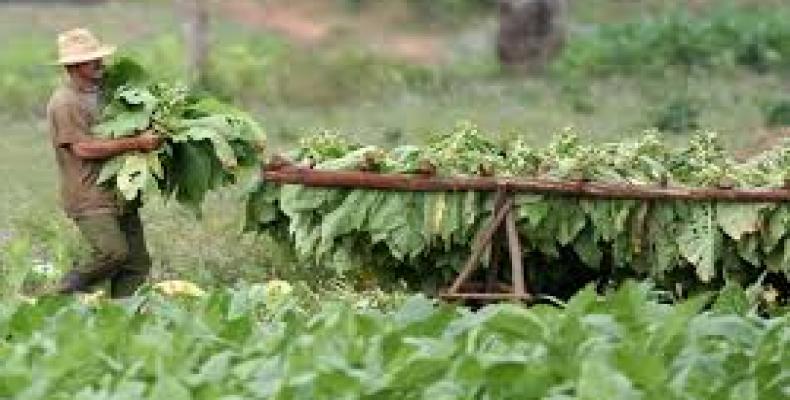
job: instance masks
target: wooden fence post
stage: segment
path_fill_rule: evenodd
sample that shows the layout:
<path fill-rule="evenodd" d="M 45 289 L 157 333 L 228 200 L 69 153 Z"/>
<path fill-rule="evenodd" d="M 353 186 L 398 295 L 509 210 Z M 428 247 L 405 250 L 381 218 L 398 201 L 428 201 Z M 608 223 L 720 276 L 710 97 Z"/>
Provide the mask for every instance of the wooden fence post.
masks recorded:
<path fill-rule="evenodd" d="M 209 0 L 175 0 L 177 13 L 181 21 L 184 41 L 186 49 L 187 64 L 190 83 L 194 86 L 203 86 L 206 82 L 208 65 L 210 52 L 209 29 Z"/>

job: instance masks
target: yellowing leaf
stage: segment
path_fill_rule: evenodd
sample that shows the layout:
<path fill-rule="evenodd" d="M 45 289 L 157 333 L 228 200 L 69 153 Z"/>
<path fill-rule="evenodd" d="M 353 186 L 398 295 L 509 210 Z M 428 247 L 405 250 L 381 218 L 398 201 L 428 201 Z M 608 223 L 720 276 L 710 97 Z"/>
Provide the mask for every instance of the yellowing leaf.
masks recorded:
<path fill-rule="evenodd" d="M 154 288 L 164 294 L 170 296 L 176 296 L 181 295 L 191 297 L 201 297 L 205 295 L 205 292 L 197 285 L 191 282 L 179 280 L 169 280 L 160 282 L 154 285 Z"/>
<path fill-rule="evenodd" d="M 436 193 L 434 199 L 432 217 L 432 223 L 431 232 L 436 233 L 441 233 L 442 222 L 445 214 L 446 202 L 446 194 L 443 192 L 439 193 Z"/>
<path fill-rule="evenodd" d="M 760 211 L 769 205 L 763 204 L 745 204 L 725 203 L 721 202 L 716 205 L 716 218 L 719 225 L 726 234 L 736 240 L 740 240 L 743 235 L 756 232 L 760 229 L 761 218 L 760 217 Z"/>
<path fill-rule="evenodd" d="M 709 282 L 715 274 L 715 263 L 717 258 L 715 247 L 717 230 L 714 221 L 714 214 L 712 205 L 708 204 L 703 205 L 695 205 L 690 215 L 691 220 L 686 225 L 679 239 L 679 247 L 681 255 L 690 263 L 696 267 L 697 275 L 703 282 Z"/>
<path fill-rule="evenodd" d="M 148 167 L 152 174 L 158 178 L 164 179 L 164 171 L 161 160 L 159 156 L 156 152 L 151 152 L 146 155 Z"/>
<path fill-rule="evenodd" d="M 96 305 L 101 299 L 105 298 L 106 294 L 104 290 L 100 290 L 90 293 L 82 293 L 78 294 L 77 298 L 82 304 L 89 305 Z"/>
<path fill-rule="evenodd" d="M 141 154 L 133 154 L 125 157 L 123 166 L 118 173 L 116 179 L 116 183 L 118 188 L 126 200 L 130 201 L 135 199 L 141 193 L 148 183 L 148 179 L 150 174 L 147 157 Z"/>
<path fill-rule="evenodd" d="M 267 282 L 264 286 L 265 290 L 265 297 L 267 302 L 271 304 L 281 304 L 290 296 L 293 291 L 292 286 L 288 282 L 280 280 L 272 280 Z"/>

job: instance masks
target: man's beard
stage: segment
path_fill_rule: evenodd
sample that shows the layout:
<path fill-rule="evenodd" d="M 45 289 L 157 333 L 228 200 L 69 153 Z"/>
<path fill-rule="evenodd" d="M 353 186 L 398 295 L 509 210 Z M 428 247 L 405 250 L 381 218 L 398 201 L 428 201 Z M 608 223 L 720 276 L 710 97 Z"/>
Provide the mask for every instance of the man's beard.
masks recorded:
<path fill-rule="evenodd" d="M 104 71 L 99 71 L 91 77 L 91 82 L 98 86 L 102 84 L 104 79 Z"/>
<path fill-rule="evenodd" d="M 101 88 L 103 85 L 104 81 L 104 77 L 103 73 L 101 74 L 96 75 L 98 76 L 93 76 L 88 79 L 88 83 L 92 86 L 96 88 Z"/>

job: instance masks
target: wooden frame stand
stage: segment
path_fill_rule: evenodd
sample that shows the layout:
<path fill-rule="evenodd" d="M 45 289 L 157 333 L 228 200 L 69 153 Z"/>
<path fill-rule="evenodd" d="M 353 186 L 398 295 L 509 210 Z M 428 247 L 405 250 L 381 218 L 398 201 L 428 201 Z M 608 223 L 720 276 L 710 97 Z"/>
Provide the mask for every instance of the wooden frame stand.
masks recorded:
<path fill-rule="evenodd" d="M 790 183 L 783 188 L 768 189 L 691 188 L 590 182 L 584 181 L 556 181 L 522 178 L 470 177 L 440 177 L 418 174 L 383 174 L 360 171 L 326 171 L 294 166 L 283 158 L 263 167 L 262 176 L 265 181 L 283 184 L 296 184 L 312 187 L 326 187 L 381 190 L 431 192 L 476 191 L 496 194 L 493 215 L 490 222 L 478 233 L 472 245 L 470 257 L 450 288 L 439 295 L 445 300 L 473 300 L 483 302 L 502 300 L 530 301 L 533 297 L 526 291 L 520 241 L 513 212 L 514 202 L 511 193 L 546 194 L 579 198 L 651 200 L 721 201 L 746 203 L 761 202 L 790 202 Z M 499 246 L 494 245 L 502 242 L 507 241 L 513 282 L 512 286 L 502 284 L 497 281 L 499 273 Z M 470 277 L 479 267 L 481 257 L 490 245 L 491 251 L 491 266 L 488 271 L 486 282 L 469 282 Z"/>
<path fill-rule="evenodd" d="M 478 234 L 475 239 L 470 257 L 450 288 L 439 296 L 447 300 L 478 300 L 482 301 L 511 300 L 529 301 L 533 297 L 526 291 L 520 242 L 514 212 L 514 201 L 505 188 L 501 187 L 497 191 L 492 219 Z M 507 292 L 501 289 L 508 287 L 497 281 L 499 270 L 499 252 L 496 246 L 492 246 L 492 260 L 486 283 L 482 285 L 468 282 L 473 273 L 479 268 L 481 258 L 486 248 L 492 244 L 496 236 L 503 236 L 507 239 L 513 284 L 511 290 Z M 463 291 L 464 288 L 474 288 L 474 292 Z M 484 287 L 484 291 L 479 291 L 480 287 Z"/>

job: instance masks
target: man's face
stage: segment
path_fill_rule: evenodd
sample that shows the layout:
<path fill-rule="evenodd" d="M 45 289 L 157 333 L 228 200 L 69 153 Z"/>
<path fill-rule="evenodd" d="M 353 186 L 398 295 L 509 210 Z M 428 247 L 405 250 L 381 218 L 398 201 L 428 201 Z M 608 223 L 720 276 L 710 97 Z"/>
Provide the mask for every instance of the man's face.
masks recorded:
<path fill-rule="evenodd" d="M 95 60 L 73 65 L 71 67 L 73 74 L 77 75 L 80 79 L 97 84 L 102 80 L 104 70 L 103 61 L 99 59 Z"/>

